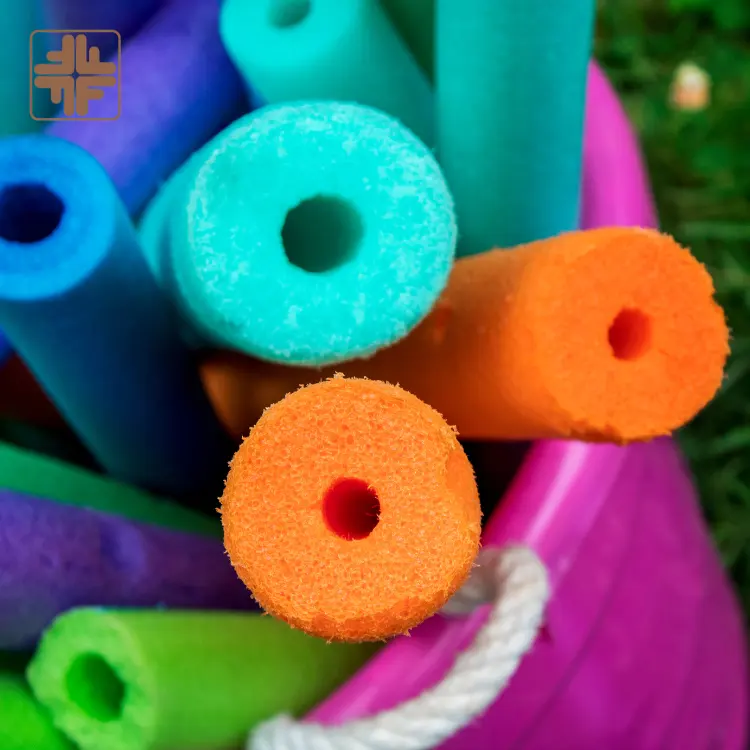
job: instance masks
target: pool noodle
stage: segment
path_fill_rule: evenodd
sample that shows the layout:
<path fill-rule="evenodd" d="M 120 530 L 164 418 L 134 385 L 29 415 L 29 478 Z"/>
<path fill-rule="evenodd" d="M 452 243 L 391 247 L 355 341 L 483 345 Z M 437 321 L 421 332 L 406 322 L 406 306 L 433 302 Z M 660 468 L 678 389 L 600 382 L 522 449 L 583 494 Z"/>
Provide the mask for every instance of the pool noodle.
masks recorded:
<path fill-rule="evenodd" d="M 254 606 L 250 596 L 233 571 L 219 539 L 166 529 L 79 507 L 65 505 L 15 492 L 0 489 L 0 525 L 3 541 L 0 554 L 0 649 L 23 649 L 31 647 L 41 633 L 57 615 L 73 607 L 85 605 L 106 606 L 248 609 Z"/>
<path fill-rule="evenodd" d="M 4 0 L 0 28 L 0 103 L 0 137 L 35 132 L 42 124 L 32 119 L 30 111 L 30 95 L 34 95 L 34 112 L 36 116 L 47 116 L 51 110 L 48 93 L 44 91 L 30 92 L 29 67 L 31 33 L 40 27 L 40 15 L 36 0 Z M 35 63 L 41 55 L 44 44 L 34 45 Z"/>
<path fill-rule="evenodd" d="M 97 122 L 60 121 L 52 124 L 46 132 L 73 142 L 90 152 L 108 172 L 129 212 L 136 215 L 162 183 L 197 148 L 247 108 L 242 81 L 226 54 L 218 34 L 219 0 L 171 0 L 133 37 L 124 45 L 122 56 L 122 115 L 117 121 Z"/>
<path fill-rule="evenodd" d="M 146 523 L 178 531 L 188 532 L 217 538 L 221 536 L 221 528 L 218 519 L 200 514 L 131 486 L 119 483 L 110 478 L 58 460 L 0 442 L 0 488 L 20 493 L 39 496 L 64 505 L 69 505 L 115 515 L 132 521 Z"/>
<path fill-rule="evenodd" d="M 429 80 L 433 80 L 434 64 L 435 0 L 379 0 L 382 6 L 406 43 L 425 74 Z"/>
<path fill-rule="evenodd" d="M 5 750 L 75 750 L 73 745 L 60 731 L 55 728 L 47 711 L 36 701 L 22 676 L 0 672 L 0 746 Z"/>
<path fill-rule="evenodd" d="M 431 152 L 395 119 L 367 107 L 335 102 L 308 102 L 265 107 L 235 122 L 198 154 L 202 162 L 196 170 L 192 161 L 172 179 L 145 214 L 142 230 L 145 252 L 166 290 L 178 298 L 178 307 L 207 343 L 231 347 L 271 361 L 320 365 L 368 354 L 403 337 L 425 316 L 447 281 L 453 258 L 456 235 L 451 195 Z M 321 197 L 335 200 L 336 214 L 328 221 L 323 209 L 306 217 L 293 245 L 298 254 L 293 257 L 283 234 L 287 214 L 302 202 Z M 335 239 L 342 239 L 342 254 L 333 258 L 329 252 Z M 346 234 L 357 223 L 347 246 Z M 283 154 L 277 147 L 283 138 Z"/>
<path fill-rule="evenodd" d="M 52 137 L 26 136 L 0 142 L 0 197 L 0 239 L 0 273 L 0 324 L 28 366 L 90 451 L 113 476 L 165 493 L 183 496 L 217 492 L 230 450 L 220 435 L 219 427 L 204 395 L 190 353 L 180 344 L 173 312 L 152 278 L 137 243 L 137 236 L 108 177 L 92 157 L 76 146 Z M 55 208 L 59 223 L 43 240 L 21 243 L 14 241 L 18 232 L 25 232 L 39 217 Z M 29 184 L 40 186 L 18 196 L 10 191 Z"/>
<path fill-rule="evenodd" d="M 221 501 L 224 541 L 233 566 L 265 611 L 310 634 L 333 641 L 378 641 L 407 632 L 438 611 L 466 579 L 477 555 L 481 528 L 481 511 L 473 470 L 453 430 L 434 409 L 400 388 L 377 381 L 336 377 L 298 390 L 268 408 L 234 456 Z"/>
<path fill-rule="evenodd" d="M 671 238 L 652 230 L 616 227 L 569 233 L 508 250 L 501 249 L 457 260 L 446 290 L 428 317 L 406 338 L 366 359 L 339 363 L 335 369 L 349 376 L 366 377 L 397 383 L 438 410 L 463 438 L 524 440 L 558 438 L 625 443 L 670 434 L 695 416 L 712 399 L 721 383 L 728 350 L 728 331 L 723 310 L 716 302 L 714 285 L 706 268 Z M 331 369 L 286 368 L 251 359 L 226 357 L 202 364 L 204 384 L 222 422 L 244 435 L 266 406 L 297 387 L 333 374 Z"/>
<path fill-rule="evenodd" d="M 586 72 L 592 44 L 595 0 L 569 0 L 563 4 L 542 0 L 515 2 L 495 0 L 437 0 L 436 86 L 438 134 L 438 156 L 455 197 L 460 236 L 458 256 L 480 253 L 494 247 L 508 248 L 576 229 L 579 223 Z"/>
<path fill-rule="evenodd" d="M 131 611 L 80 609 L 61 616 L 46 633 L 27 672 L 34 694 L 51 712 L 57 725 L 85 750 L 210 750 L 243 747 L 249 730 L 260 721 L 281 713 L 299 715 L 313 706 L 354 673 L 375 652 L 371 646 L 330 644 L 307 636 L 274 619 L 252 614 L 164 611 Z"/>
<path fill-rule="evenodd" d="M 95 463 L 87 450 L 82 446 L 73 433 L 65 429 L 44 428 L 27 422 L 0 417 L 0 441 L 14 445 L 23 449 L 50 456 L 59 460 L 91 468 L 95 468 Z"/>
<path fill-rule="evenodd" d="M 229 54 L 246 80 L 270 103 L 306 100 L 334 100 L 368 105 L 396 117 L 429 146 L 433 145 L 434 122 L 433 97 L 428 80 L 376 0 L 311 0 L 308 4 L 292 0 L 225 0 L 221 11 L 220 32 Z"/>

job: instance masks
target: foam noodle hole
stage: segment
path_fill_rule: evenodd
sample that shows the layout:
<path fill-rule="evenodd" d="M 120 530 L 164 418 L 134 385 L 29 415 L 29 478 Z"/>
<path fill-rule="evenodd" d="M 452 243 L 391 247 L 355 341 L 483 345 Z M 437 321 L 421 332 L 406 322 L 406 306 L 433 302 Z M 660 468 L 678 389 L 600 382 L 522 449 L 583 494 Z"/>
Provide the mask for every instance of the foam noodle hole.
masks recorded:
<path fill-rule="evenodd" d="M 295 26 L 299 24 L 306 19 L 311 10 L 311 4 L 310 0 L 274 0 L 271 4 L 269 15 L 269 20 L 272 25 L 278 28 L 287 28 Z"/>
<path fill-rule="evenodd" d="M 635 360 L 646 354 L 650 350 L 652 333 L 650 318 L 640 310 L 625 308 L 616 316 L 609 329 L 608 336 L 609 344 L 616 359 L 623 360 Z"/>
<path fill-rule="evenodd" d="M 331 530 L 343 539 L 352 540 L 364 539 L 370 535 L 379 522 L 380 510 L 380 503 L 376 491 L 361 479 L 345 478 L 334 483 L 325 494 L 323 502 L 323 512 L 326 522 Z"/>
<path fill-rule="evenodd" d="M 364 232 L 362 220 L 354 206 L 340 198 L 320 195 L 303 201 L 288 212 L 282 231 L 282 240 L 287 258 L 294 265 L 303 270 L 313 273 L 325 272 L 339 267 L 354 257 Z"/>
<path fill-rule="evenodd" d="M 125 694 L 125 684 L 107 662 L 98 654 L 88 653 L 80 656 L 73 661 L 66 675 L 66 686 L 69 699 L 88 716 L 98 721 L 106 722 L 115 720 L 121 716 Z"/>
<path fill-rule="evenodd" d="M 29 183 L 9 186 L 0 193 L 0 238 L 6 241 L 27 244 L 39 242 L 51 236 L 59 226 L 64 212 L 64 205 L 60 198 L 43 184 Z"/>

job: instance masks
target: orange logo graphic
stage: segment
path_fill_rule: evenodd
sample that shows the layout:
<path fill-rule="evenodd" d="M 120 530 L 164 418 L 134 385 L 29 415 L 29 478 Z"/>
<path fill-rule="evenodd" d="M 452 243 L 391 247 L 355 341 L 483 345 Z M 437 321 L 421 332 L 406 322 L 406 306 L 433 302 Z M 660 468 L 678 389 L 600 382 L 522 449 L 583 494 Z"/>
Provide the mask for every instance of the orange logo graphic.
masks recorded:
<path fill-rule="evenodd" d="M 86 120 L 113 120 L 119 118 L 121 105 L 120 88 L 121 37 L 115 30 L 98 31 L 45 30 L 32 32 L 30 42 L 30 106 L 32 119 L 50 121 L 73 119 Z M 54 117 L 36 116 L 34 110 L 34 89 L 47 90 L 52 103 L 58 107 Z M 116 54 L 111 61 L 101 61 L 100 46 L 93 45 L 102 35 L 114 35 L 116 39 Z M 46 61 L 34 64 L 34 60 L 40 58 L 40 47 L 43 43 Z M 100 42 L 113 46 L 111 37 Z"/>

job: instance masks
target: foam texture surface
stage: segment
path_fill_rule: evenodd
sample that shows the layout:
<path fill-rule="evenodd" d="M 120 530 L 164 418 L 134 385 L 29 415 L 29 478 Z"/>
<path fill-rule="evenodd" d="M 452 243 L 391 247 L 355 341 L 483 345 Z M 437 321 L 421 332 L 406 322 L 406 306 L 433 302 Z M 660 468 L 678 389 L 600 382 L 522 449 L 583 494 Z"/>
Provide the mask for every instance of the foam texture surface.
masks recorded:
<path fill-rule="evenodd" d="M 84 750 L 212 750 L 241 747 L 249 731 L 259 722 L 281 712 L 297 715 L 307 711 L 358 669 L 373 652 L 372 647 L 332 644 L 306 636 L 275 619 L 252 614 L 167 611 L 79 609 L 61 616 L 47 632 L 27 672 L 36 697 L 52 712 L 55 723 Z"/>
<path fill-rule="evenodd" d="M 170 530 L 78 507 L 68 506 L 0 489 L 0 648 L 18 649 L 32 647 L 40 634 L 60 612 L 83 605 L 162 606 L 189 608 L 251 609 L 253 605 L 251 598 L 231 567 L 220 540 Z"/>
<path fill-rule="evenodd" d="M 0 142 L 0 325 L 46 392 L 95 457 L 115 477 L 172 494 L 188 495 L 206 490 L 217 493 L 229 454 L 202 389 L 189 351 L 181 344 L 174 312 L 151 275 L 126 212 L 102 167 L 86 151 L 61 139 L 41 136 L 21 136 Z"/>
<path fill-rule="evenodd" d="M 333 640 L 357 641 L 378 640 L 408 631 L 438 610 L 466 578 L 478 551 L 481 514 L 472 468 L 453 431 L 437 412 L 404 390 L 381 382 L 336 378 L 299 390 L 268 409 L 243 443 L 232 462 L 222 502 L 225 544 L 235 569 L 264 609 L 306 632 Z"/>
<path fill-rule="evenodd" d="M 440 0 L 436 7 L 436 97 L 439 157 L 455 196 L 460 232 L 459 255 L 470 255 L 498 247 L 510 247 L 578 228 L 587 66 L 591 52 L 595 0 L 568 0 L 563 9 L 549 0 L 502 1 L 498 0 Z"/>
<path fill-rule="evenodd" d="M 433 97 L 428 80 L 393 27 L 377 0 L 224 0 L 221 17 L 221 35 L 227 50 L 246 79 L 270 103 L 315 99 L 354 102 L 374 107 L 399 119 L 430 146 L 433 140 Z"/>
<path fill-rule="evenodd" d="M 356 105 L 320 102 L 266 107 L 237 121 L 214 140 L 192 181 L 186 200 L 176 202 L 170 231 L 171 263 L 182 308 L 209 341 L 274 361 L 320 365 L 369 354 L 403 337 L 426 315 L 446 283 L 453 260 L 456 234 L 451 196 L 433 155 L 408 131 L 387 115 Z"/>
<path fill-rule="evenodd" d="M 448 287 L 428 318 L 409 337 L 369 359 L 343 363 L 336 368 L 349 376 L 376 378 L 398 383 L 440 411 L 465 439 L 513 439 L 568 438 L 622 443 L 665 435 L 685 424 L 713 398 L 721 383 L 728 350 L 728 329 L 707 270 L 671 238 L 650 229 L 613 228 L 570 233 L 510 250 L 496 250 L 456 262 Z M 333 369 L 291 369 L 224 355 L 203 364 L 203 380 L 219 415 L 236 436 L 245 433 L 267 404 L 299 386 L 332 374 Z"/>

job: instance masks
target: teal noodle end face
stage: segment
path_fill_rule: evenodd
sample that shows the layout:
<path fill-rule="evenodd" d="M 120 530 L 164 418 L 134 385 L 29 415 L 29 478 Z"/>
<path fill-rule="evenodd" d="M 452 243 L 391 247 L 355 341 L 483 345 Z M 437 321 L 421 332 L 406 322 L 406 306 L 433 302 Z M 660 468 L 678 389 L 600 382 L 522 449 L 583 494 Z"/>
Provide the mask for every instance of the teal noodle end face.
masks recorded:
<path fill-rule="evenodd" d="M 331 102 L 312 102 L 267 107 L 243 118 L 219 135 L 201 154 L 202 164 L 191 174 L 186 192 L 175 196 L 168 243 L 175 289 L 184 313 L 210 344 L 230 347 L 266 360 L 302 365 L 325 365 L 367 355 L 400 339 L 426 316 L 446 283 L 454 257 L 456 232 L 452 198 L 438 165 L 429 149 L 396 119 L 364 106 Z"/>

